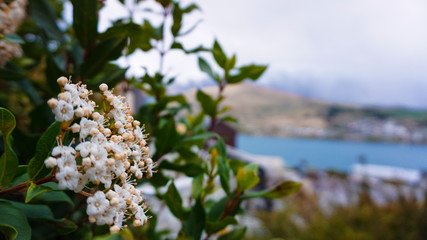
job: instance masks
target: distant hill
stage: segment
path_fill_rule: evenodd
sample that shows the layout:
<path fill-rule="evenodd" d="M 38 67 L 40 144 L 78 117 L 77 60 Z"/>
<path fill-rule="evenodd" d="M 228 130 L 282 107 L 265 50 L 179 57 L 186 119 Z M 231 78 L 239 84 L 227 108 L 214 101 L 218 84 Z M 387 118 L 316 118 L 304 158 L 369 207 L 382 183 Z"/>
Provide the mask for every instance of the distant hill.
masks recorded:
<path fill-rule="evenodd" d="M 407 109 L 381 108 L 371 108 L 349 105 L 336 104 L 318 100 L 309 99 L 296 95 L 248 83 L 227 86 L 224 95 L 226 96 L 225 105 L 232 107 L 230 114 L 238 118 L 239 123 L 237 127 L 240 132 L 252 134 L 306 137 L 333 138 L 340 138 L 362 140 L 418 141 L 425 141 L 427 137 L 427 112 Z M 190 102 L 196 109 L 200 108 L 194 97 L 196 89 L 191 89 L 185 94 Z M 203 88 L 205 92 L 213 96 L 218 96 L 217 87 L 212 86 Z"/>

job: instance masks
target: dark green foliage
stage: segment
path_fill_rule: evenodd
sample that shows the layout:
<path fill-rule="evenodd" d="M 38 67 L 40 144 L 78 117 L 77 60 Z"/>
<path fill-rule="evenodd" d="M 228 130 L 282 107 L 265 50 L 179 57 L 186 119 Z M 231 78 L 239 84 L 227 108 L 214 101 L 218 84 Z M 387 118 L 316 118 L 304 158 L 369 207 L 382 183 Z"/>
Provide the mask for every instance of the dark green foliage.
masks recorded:
<path fill-rule="evenodd" d="M 152 218 L 141 227 L 133 227 L 132 223 L 118 234 L 111 235 L 107 226 L 89 225 L 86 213 L 86 196 L 59 189 L 57 184 L 51 181 L 55 179 L 55 172 L 44 167 L 44 161 L 50 154 L 56 143 L 61 124 L 54 121 L 52 113 L 46 102 L 61 91 L 56 81 L 59 76 L 71 76 L 73 82 L 82 82 L 97 95 L 99 85 L 106 82 L 111 88 L 120 83 L 127 88 L 131 87 L 143 91 L 147 101 L 137 110 L 135 118 L 144 124 L 152 149 L 152 160 L 158 163 L 152 178 L 138 180 L 139 184 L 152 186 L 156 194 L 151 198 L 157 198 L 181 223 L 179 237 L 190 239 L 199 239 L 203 236 L 212 237 L 232 225 L 238 225 L 236 215 L 240 209 L 240 205 L 246 198 L 262 196 L 273 198 L 287 195 L 297 188 L 279 186 L 271 191 L 253 193 L 249 190 L 259 182 L 257 167 L 227 158 L 227 148 L 222 138 L 212 131 L 219 120 L 233 121 L 234 117 L 226 115 L 229 108 L 221 105 L 224 98 L 222 94 L 227 85 L 237 83 L 246 79 L 257 80 L 265 70 L 267 66 L 251 65 L 236 67 L 237 55 L 227 56 L 217 40 L 210 49 L 201 45 L 192 49 L 185 49 L 180 38 L 192 32 L 201 21 L 186 26 L 184 19 L 186 15 L 200 8 L 194 3 L 183 6 L 178 1 L 164 0 L 157 1 L 163 20 L 159 26 L 152 25 L 152 20 L 148 18 L 139 24 L 130 16 L 119 19 L 103 32 L 98 32 L 98 15 L 103 2 L 94 0 L 72 0 L 73 10 L 73 21 L 71 25 L 62 24 L 62 1 L 50 0 L 30 0 L 29 5 L 29 15 L 16 35 L 2 36 L 6 41 L 22 44 L 23 57 L 12 59 L 0 70 L 0 82 L 7 90 L 0 93 L 0 104 L 12 110 L 0 109 L 0 129 L 3 139 L 3 151 L 0 161 L 0 229 L 5 236 L 21 239 L 161 239 L 173 237 L 168 231 L 157 231 L 157 212 L 148 212 Z M 183 94 L 171 95 L 167 93 L 176 78 L 162 71 L 165 57 L 170 51 L 180 51 L 186 54 L 191 54 L 208 51 L 221 69 L 220 74 L 203 58 L 199 56 L 199 67 L 217 84 L 220 95 L 213 97 L 199 89 L 196 95 L 202 111 L 194 116 L 191 108 Z M 161 65 L 156 73 L 147 73 L 139 78 L 126 76 L 127 68 L 120 68 L 113 61 L 126 56 L 138 50 L 158 52 Z M 174 178 L 183 176 L 192 177 L 192 196 L 185 196 L 176 188 Z M 247 229 L 238 227 L 221 235 L 220 239 L 242 239 Z M 64 136 L 66 144 L 74 144 L 79 139 L 75 133 Z M 208 196 L 217 191 L 224 196 L 219 200 L 213 200 Z M 19 109 L 11 99 L 26 100 Z M 169 36 L 173 37 L 171 42 L 165 41 Z M 12 133 L 16 140 L 12 146 Z M 17 127 L 14 131 L 16 115 Z M 16 148 L 18 157 L 13 153 Z"/>

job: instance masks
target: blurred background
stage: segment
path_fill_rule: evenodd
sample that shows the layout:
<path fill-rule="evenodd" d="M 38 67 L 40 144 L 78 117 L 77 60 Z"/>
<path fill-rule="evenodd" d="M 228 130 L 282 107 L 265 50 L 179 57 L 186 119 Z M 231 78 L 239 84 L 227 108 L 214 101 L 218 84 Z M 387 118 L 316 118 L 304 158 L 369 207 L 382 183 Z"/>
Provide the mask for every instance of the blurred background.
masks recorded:
<path fill-rule="evenodd" d="M 427 209 L 424 205 L 427 175 L 427 93 L 427 69 L 425 65 L 427 61 L 427 2 L 418 0 L 402 1 L 308 1 L 253 1 L 244 0 L 228 1 L 198 1 L 203 11 L 190 14 L 185 21 L 201 24 L 181 43 L 191 49 L 200 44 L 210 46 L 215 39 L 219 39 L 226 53 L 238 53 L 238 60 L 244 63 L 260 62 L 268 65 L 268 69 L 258 81 L 228 87 L 224 93 L 226 99 L 224 104 L 231 107 L 231 113 L 239 121 L 231 126 L 232 140 L 228 143 L 259 161 L 266 172 L 266 182 L 274 182 L 277 175 L 304 182 L 303 188 L 299 194 L 282 205 L 272 204 L 274 214 L 255 211 L 251 230 L 254 239 L 280 237 L 287 239 L 425 239 Z M 195 88 L 200 88 L 214 96 L 217 90 L 206 76 L 197 67 L 197 57 L 170 54 L 166 70 L 179 76 L 169 91 L 183 93 L 196 106 Z M 139 76 L 146 71 L 139 66 L 158 67 L 156 54 L 135 54 L 118 62 L 130 68 L 126 74 Z M 127 13 L 126 9 L 119 10 L 115 1 L 108 1 L 101 14 L 105 26 L 118 15 Z M 134 18 L 142 21 L 144 13 L 135 12 Z M 213 64 L 212 57 L 200 54 Z M 276 167 L 287 169 L 278 173 Z"/>
<path fill-rule="evenodd" d="M 217 39 L 228 56 L 236 54 L 239 64 L 258 63 L 268 65 L 267 71 L 256 81 L 247 80 L 241 84 L 227 86 L 223 93 L 225 99 L 221 104 L 238 120 L 220 124 L 213 130 L 225 137 L 231 155 L 260 165 L 262 187 L 272 186 L 283 178 L 303 182 L 303 187 L 297 194 L 285 200 L 254 200 L 244 206 L 251 211 L 241 219 L 248 228 L 247 239 L 417 239 L 427 239 L 427 205 L 425 201 L 427 186 L 427 27 L 427 2 L 420 0 L 380 0 L 318 1 L 310 0 L 290 1 L 219 0 L 215 1 L 197 1 L 200 11 L 190 11 L 182 20 L 190 34 L 182 34 L 179 39 L 182 49 L 212 46 Z M 199 57 L 203 57 L 215 72 L 221 70 L 210 53 L 187 54 L 181 51 L 172 51 L 164 56 L 153 50 L 136 49 L 129 54 L 124 54 L 112 63 L 126 70 L 125 79 L 138 79 L 157 72 L 176 77 L 167 89 L 167 94 L 183 94 L 196 113 L 201 110 L 195 96 L 198 88 L 215 97 L 218 91 L 215 82 L 201 69 Z M 99 12 L 98 32 L 104 32 L 120 19 L 127 18 L 141 25 L 147 19 L 154 27 L 164 23 L 169 27 L 173 25 L 172 18 L 164 22 L 160 1 L 105 0 Z M 69 1 L 62 1 L 60 26 L 73 25 L 73 4 Z M 135 109 L 153 100 L 151 96 L 139 95 L 128 85 L 123 92 L 134 92 Z M 175 35 L 164 35 L 163 46 L 175 43 Z M 195 1 L 179 1 L 183 5 L 189 5 Z"/>

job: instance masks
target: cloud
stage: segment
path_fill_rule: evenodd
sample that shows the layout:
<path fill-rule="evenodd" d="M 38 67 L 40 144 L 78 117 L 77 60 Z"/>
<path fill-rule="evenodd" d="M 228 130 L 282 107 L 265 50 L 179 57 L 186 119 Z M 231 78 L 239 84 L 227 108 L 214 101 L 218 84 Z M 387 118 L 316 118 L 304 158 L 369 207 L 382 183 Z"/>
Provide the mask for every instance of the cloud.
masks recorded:
<path fill-rule="evenodd" d="M 214 1 L 197 1 L 204 12 L 192 14 L 184 20 L 191 25 L 202 17 L 204 21 L 197 30 L 182 41 L 188 48 L 200 45 L 210 46 L 215 37 L 219 39 L 228 54 L 237 53 L 239 64 L 254 62 L 269 64 L 269 69 L 262 81 L 277 84 L 277 76 L 283 75 L 307 89 L 315 96 L 322 97 L 328 92 L 335 92 L 338 85 L 344 96 L 352 91 L 348 86 L 361 91 L 359 96 L 368 95 L 364 98 L 346 100 L 376 104 L 397 104 L 413 106 L 427 106 L 420 87 L 427 87 L 424 83 L 427 76 L 427 27 L 427 2 L 423 0 L 327 0 L 323 1 L 311 0 L 269 0 L 265 1 L 245 0 L 218 0 Z M 197 68 L 195 56 L 184 57 L 178 53 L 171 53 L 168 57 L 166 67 L 171 73 L 180 75 L 179 81 L 183 82 L 205 77 Z M 157 63 L 154 57 L 151 65 L 154 70 Z"/>

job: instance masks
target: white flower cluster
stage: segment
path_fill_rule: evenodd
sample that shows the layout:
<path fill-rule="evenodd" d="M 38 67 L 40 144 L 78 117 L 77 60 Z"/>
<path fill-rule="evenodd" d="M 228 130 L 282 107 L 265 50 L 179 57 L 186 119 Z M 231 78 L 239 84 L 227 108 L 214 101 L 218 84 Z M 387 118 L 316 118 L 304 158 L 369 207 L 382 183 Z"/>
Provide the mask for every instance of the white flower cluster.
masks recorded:
<path fill-rule="evenodd" d="M 26 15 L 25 7 L 27 3 L 27 0 L 15 0 L 8 4 L 4 1 L 0 1 L 0 35 L 14 34 L 21 23 L 24 19 Z M 0 66 L 3 66 L 7 60 L 13 57 L 20 56 L 22 51 L 19 44 L 11 43 L 5 40 L 0 40 Z"/>
<path fill-rule="evenodd" d="M 48 103 L 55 115 L 56 120 L 61 121 L 62 137 L 67 130 L 77 135 L 79 140 L 75 144 L 75 138 L 69 146 L 65 146 L 59 137 L 58 144 L 52 151 L 52 157 L 45 159 L 45 166 L 57 169 L 56 178 L 61 189 L 68 189 L 90 196 L 87 200 L 88 206 L 86 211 L 89 217 L 89 221 L 100 225 L 109 224 L 111 232 L 118 232 L 123 226 L 123 222 L 129 219 L 133 219 L 133 226 L 141 226 L 147 219 L 146 210 L 141 191 L 135 188 L 131 179 L 132 175 L 140 180 L 144 174 L 148 177 L 152 176 L 154 164 L 149 155 L 149 151 L 144 134 L 139 122 L 132 117 L 129 106 L 124 97 L 116 96 L 109 90 L 107 84 L 101 84 L 100 89 L 103 95 L 102 110 L 98 111 L 95 102 L 89 99 L 91 92 L 82 84 L 72 84 L 66 77 L 62 77 L 57 80 L 63 91 L 58 95 L 58 99 L 50 99 Z M 96 187 L 88 188 L 89 183 Z"/>

